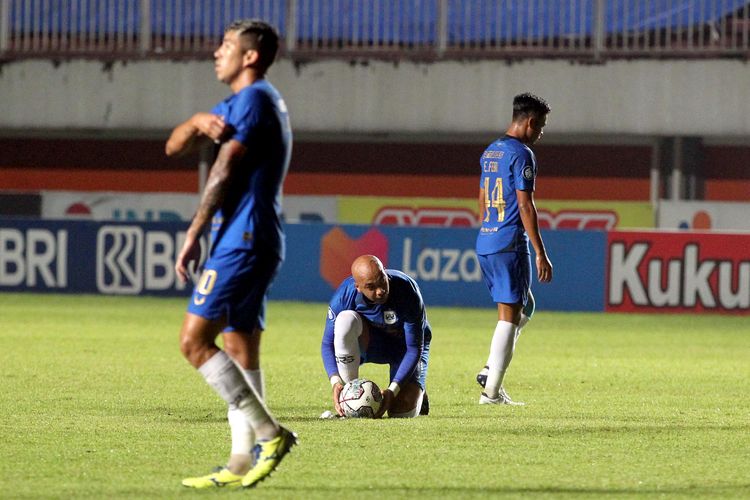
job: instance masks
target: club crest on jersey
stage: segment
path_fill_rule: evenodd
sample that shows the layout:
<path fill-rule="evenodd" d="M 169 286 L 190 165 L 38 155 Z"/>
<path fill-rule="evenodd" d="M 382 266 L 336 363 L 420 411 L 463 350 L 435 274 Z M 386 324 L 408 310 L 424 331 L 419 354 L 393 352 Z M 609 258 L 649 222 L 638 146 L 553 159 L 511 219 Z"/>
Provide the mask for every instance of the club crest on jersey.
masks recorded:
<path fill-rule="evenodd" d="M 523 172 L 523 176 L 525 180 L 531 180 L 534 178 L 534 174 L 532 166 L 528 165 L 524 167 Z"/>
<path fill-rule="evenodd" d="M 390 325 L 394 324 L 396 323 L 398 319 L 396 314 L 395 311 L 391 310 L 388 310 L 384 311 L 384 323 Z"/>

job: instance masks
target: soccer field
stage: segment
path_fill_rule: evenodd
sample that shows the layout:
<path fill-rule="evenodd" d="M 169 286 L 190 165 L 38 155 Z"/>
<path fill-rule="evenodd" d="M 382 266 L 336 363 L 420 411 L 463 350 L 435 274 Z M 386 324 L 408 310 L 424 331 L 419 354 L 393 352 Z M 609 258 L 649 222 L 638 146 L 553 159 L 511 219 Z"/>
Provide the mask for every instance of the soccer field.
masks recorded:
<path fill-rule="evenodd" d="M 326 305 L 271 301 L 262 353 L 269 406 L 281 422 L 297 432 L 301 441 L 270 479 L 251 491 L 194 492 L 179 486 L 183 477 L 202 474 L 225 460 L 230 446 L 225 406 L 179 354 L 177 336 L 186 301 L 179 299 L 13 294 L 3 294 L 0 309 L 0 451 L 0 498 L 183 498 L 225 495 L 264 498 L 484 498 L 501 496 L 582 497 L 749 497 L 750 488 L 750 322 L 747 317 L 669 315 L 629 315 L 538 312 L 521 337 L 505 385 L 512 398 L 528 403 L 523 407 L 479 406 L 475 372 L 484 364 L 496 314 L 492 309 L 427 308 L 434 335 L 427 381 L 431 415 L 413 420 L 321 421 L 317 417 L 332 406 L 319 348 Z M 366 365 L 362 373 L 384 386 L 388 381 L 386 367 Z"/>

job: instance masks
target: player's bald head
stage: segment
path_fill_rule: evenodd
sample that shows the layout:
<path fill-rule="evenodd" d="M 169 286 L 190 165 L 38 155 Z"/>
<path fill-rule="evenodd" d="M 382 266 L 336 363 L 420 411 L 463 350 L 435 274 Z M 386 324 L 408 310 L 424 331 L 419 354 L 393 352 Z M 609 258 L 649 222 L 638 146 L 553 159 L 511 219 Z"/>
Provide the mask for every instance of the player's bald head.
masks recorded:
<path fill-rule="evenodd" d="M 354 260 L 351 269 L 356 288 L 368 301 L 380 304 L 387 302 L 389 292 L 389 279 L 381 261 L 376 257 L 372 255 L 362 255 Z"/>
<path fill-rule="evenodd" d="M 379 274 L 384 273 L 384 268 L 382 263 L 375 255 L 363 255 L 356 258 L 352 264 L 351 269 L 351 273 L 356 282 L 367 281 L 371 280 L 377 277 Z"/>

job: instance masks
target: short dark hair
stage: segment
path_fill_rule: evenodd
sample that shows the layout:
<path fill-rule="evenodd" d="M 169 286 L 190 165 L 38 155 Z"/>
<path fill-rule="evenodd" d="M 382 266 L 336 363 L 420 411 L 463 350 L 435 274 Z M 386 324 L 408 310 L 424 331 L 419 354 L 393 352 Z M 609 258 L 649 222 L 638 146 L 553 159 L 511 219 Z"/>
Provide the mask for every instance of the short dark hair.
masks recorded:
<path fill-rule="evenodd" d="M 547 115 L 551 110 L 545 100 L 531 93 L 522 93 L 514 97 L 513 104 L 513 120 L 528 117 L 532 115 L 538 118 Z"/>
<path fill-rule="evenodd" d="M 273 64 L 279 47 L 279 36 L 277 30 L 269 24 L 259 19 L 241 19 L 233 22 L 226 28 L 225 32 L 234 31 L 238 32 L 242 45 L 243 49 L 248 50 L 256 50 L 259 54 L 259 63 L 260 69 L 263 73 Z"/>

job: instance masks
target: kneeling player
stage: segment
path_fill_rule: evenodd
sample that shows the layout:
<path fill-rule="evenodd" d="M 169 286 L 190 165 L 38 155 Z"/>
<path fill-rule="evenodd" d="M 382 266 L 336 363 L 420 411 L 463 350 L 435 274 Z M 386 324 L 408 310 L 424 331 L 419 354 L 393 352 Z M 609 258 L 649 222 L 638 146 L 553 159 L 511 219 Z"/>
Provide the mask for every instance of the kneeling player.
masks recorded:
<path fill-rule="evenodd" d="M 333 389 L 333 400 L 337 413 L 344 416 L 337 400 L 344 384 L 359 377 L 359 364 L 366 362 L 390 365 L 390 382 L 387 389 L 382 390 L 384 401 L 375 417 L 379 418 L 387 411 L 390 417 L 413 417 L 427 414 L 429 410 L 425 388 L 431 333 L 420 290 L 414 280 L 400 271 L 383 268 L 381 261 L 373 255 L 364 255 L 357 258 L 352 265 L 352 276 L 342 282 L 330 302 L 321 348 L 324 365 Z"/>

